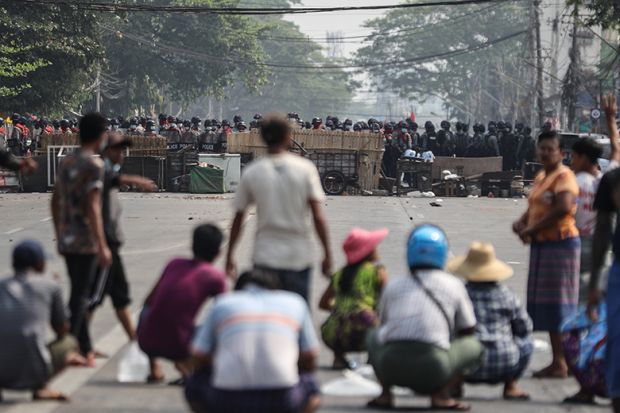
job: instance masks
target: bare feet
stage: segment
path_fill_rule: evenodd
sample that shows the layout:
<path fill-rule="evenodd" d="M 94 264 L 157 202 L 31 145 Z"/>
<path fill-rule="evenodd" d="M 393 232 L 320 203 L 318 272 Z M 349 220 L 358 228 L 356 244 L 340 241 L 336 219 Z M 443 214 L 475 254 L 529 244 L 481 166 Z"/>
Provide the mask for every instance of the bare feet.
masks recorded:
<path fill-rule="evenodd" d="M 33 392 L 33 400 L 38 401 L 54 401 L 67 402 L 71 399 L 67 396 L 62 393 L 44 388 L 45 389 L 40 389 Z"/>
<path fill-rule="evenodd" d="M 87 354 L 86 358 L 86 362 L 85 367 L 93 368 L 96 367 L 96 357 L 94 352 L 91 352 Z"/>
<path fill-rule="evenodd" d="M 68 366 L 75 367 L 87 367 L 88 365 L 88 360 L 80 354 L 77 352 L 69 352 L 66 357 L 66 363 Z"/>

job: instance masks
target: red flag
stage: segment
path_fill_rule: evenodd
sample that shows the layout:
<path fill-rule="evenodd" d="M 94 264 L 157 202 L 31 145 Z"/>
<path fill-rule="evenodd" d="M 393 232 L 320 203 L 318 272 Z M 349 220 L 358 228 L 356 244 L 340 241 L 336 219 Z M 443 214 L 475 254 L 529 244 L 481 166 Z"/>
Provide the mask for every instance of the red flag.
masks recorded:
<path fill-rule="evenodd" d="M 410 112 L 410 116 L 409 117 L 411 121 L 415 122 L 415 116 L 414 112 Z"/>

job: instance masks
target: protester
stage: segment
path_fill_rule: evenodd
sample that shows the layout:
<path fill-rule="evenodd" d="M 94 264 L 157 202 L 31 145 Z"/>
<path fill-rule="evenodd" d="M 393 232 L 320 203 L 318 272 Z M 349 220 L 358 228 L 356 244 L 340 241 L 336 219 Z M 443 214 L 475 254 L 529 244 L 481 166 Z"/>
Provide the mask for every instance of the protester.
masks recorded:
<path fill-rule="evenodd" d="M 320 301 L 319 308 L 332 312 L 321 328 L 323 341 L 334 353 L 333 369 L 350 368 L 349 364 L 345 358 L 345 353 L 365 351 L 365 338 L 369 329 L 378 325 L 377 305 L 382 290 L 387 281 L 387 275 L 383 266 L 376 264 L 379 259 L 377 248 L 388 234 L 388 230 L 367 231 L 355 227 L 349 234 L 344 243 L 343 247 L 347 260 L 347 265 L 333 276 Z"/>
<path fill-rule="evenodd" d="M 273 116 L 264 120 L 261 126 L 261 135 L 268 148 L 268 155 L 245 168 L 235 197 L 234 206 L 236 213 L 231 231 L 226 266 L 227 273 L 232 276 L 235 271 L 234 251 L 240 236 L 245 215 L 250 205 L 257 205 L 257 229 L 254 248 L 253 262 L 256 269 L 272 272 L 278 276 L 282 289 L 300 294 L 308 302 L 311 270 L 313 264 L 311 231 L 308 216 L 312 215 L 316 232 L 322 244 L 324 256 L 322 270 L 325 275 L 330 275 L 332 263 L 327 226 L 323 211 L 322 203 L 325 198 L 316 166 L 312 162 L 289 152 L 292 141 L 292 129 L 286 118 Z"/>
<path fill-rule="evenodd" d="M 393 408 L 393 401 L 390 386 L 408 387 L 417 393 L 430 395 L 432 408 L 462 411 L 470 410 L 470 406 L 454 399 L 451 395 L 466 372 L 478 366 L 483 350 L 482 345 L 474 336 L 476 320 L 473 308 L 466 289 L 461 281 L 443 271 L 448 253 L 448 242 L 445 233 L 439 228 L 432 225 L 422 225 L 413 230 L 407 245 L 407 258 L 411 274 L 389 281 L 380 301 L 379 312 L 381 323 L 379 328 L 369 333 L 368 342 L 369 360 L 383 388 L 382 394 L 367 405 L 374 408 Z"/>
<path fill-rule="evenodd" d="M 193 259 L 179 258 L 172 260 L 166 267 L 161 277 L 152 291 L 146 298 L 138 327 L 138 342 L 142 350 L 150 357 L 152 374 L 148 381 L 159 381 L 163 378 L 154 359 L 161 357 L 173 361 L 182 378 L 187 377 L 192 370 L 190 355 L 190 345 L 194 329 L 194 322 L 198 312 L 207 299 L 214 297 L 226 291 L 226 276 L 212 265 L 219 254 L 223 236 L 219 228 L 210 224 L 197 226 L 193 234 Z"/>
<path fill-rule="evenodd" d="M 84 365 L 87 361 L 79 355 L 77 340 L 68 334 L 69 328 L 60 285 L 54 281 L 44 276 L 46 265 L 45 255 L 42 247 L 37 241 L 24 241 L 15 247 L 12 258 L 13 262 L 14 276 L 0 281 L 0 344 L 0 402 L 2 398 L 1 389 L 24 390 L 32 390 L 34 400 L 46 400 L 67 401 L 68 397 L 62 393 L 49 389 L 47 385 L 51 378 L 69 365 Z M 57 338 L 47 345 L 47 330 L 50 326 Z"/>
<path fill-rule="evenodd" d="M 597 212 L 595 229 L 593 238 L 591 276 L 589 285 L 588 304 L 588 312 L 592 319 L 598 319 L 598 305 L 602 302 L 604 288 L 602 270 L 605 264 L 609 247 L 611 242 L 614 258 L 609 274 L 606 296 L 607 306 L 607 350 L 605 366 L 608 395 L 612 400 L 613 408 L 615 413 L 620 413 L 620 248 L 620 167 L 605 174 L 601 180 L 594 202 L 594 208 Z M 612 96 L 608 96 L 604 101 L 604 108 L 613 108 L 608 113 L 606 109 L 608 127 L 610 132 L 610 139 L 616 142 L 620 138 L 615 120 L 611 115 L 616 107 Z M 612 234 L 612 227 L 614 218 L 616 222 L 615 229 Z"/>
<path fill-rule="evenodd" d="M 31 158 L 24 158 L 20 160 L 7 151 L 3 148 L 0 148 L 0 167 L 9 169 L 13 171 L 18 171 L 24 173 L 32 173 L 38 168 L 38 164 Z"/>
<path fill-rule="evenodd" d="M 105 170 L 102 203 L 103 224 L 107 242 L 112 254 L 112 265 L 108 268 L 98 268 L 97 274 L 89 304 L 90 320 L 97 307 L 101 305 L 106 296 L 110 297 L 118 319 L 130 340 L 136 340 L 136 333 L 129 306 L 131 302 L 129 286 L 120 254 L 120 250 L 125 238 L 121 226 L 121 206 L 118 197 L 119 186 L 134 185 L 145 191 L 154 191 L 158 187 L 149 179 L 134 175 L 120 174 L 120 169 L 123 162 L 123 151 L 131 145 L 131 141 L 117 133 L 109 133 L 107 145 L 104 154 Z"/>
<path fill-rule="evenodd" d="M 315 369 L 319 348 L 308 307 L 299 295 L 285 291 L 273 291 L 279 288 L 279 280 L 274 273 L 255 271 L 251 273 L 245 273 L 238 279 L 235 292 L 218 297 L 205 321 L 198 329 L 192 345 L 192 353 L 196 364 L 201 369 L 189 379 L 186 388 L 186 397 L 193 411 L 199 413 L 265 413 L 314 412 L 320 404 L 318 387 L 313 374 Z"/>
<path fill-rule="evenodd" d="M 485 351 L 479 368 L 466 376 L 467 383 L 504 384 L 503 396 L 505 400 L 529 400 L 530 396 L 518 388 L 518 380 L 523 374 L 530 361 L 533 351 L 532 322 L 516 295 L 500 282 L 512 277 L 514 271 L 509 266 L 495 257 L 495 251 L 492 245 L 474 242 L 466 255 L 455 258 L 448 263 L 449 271 L 464 278 L 467 282 L 466 287 L 474 308 L 477 321 L 476 336 L 484 346 Z"/>
<path fill-rule="evenodd" d="M 579 188 L 574 174 L 570 169 L 562 165 L 562 155 L 559 136 L 555 130 L 541 133 L 538 139 L 538 150 L 543 169 L 536 177 L 533 188 L 529 196 L 529 206 L 527 211 L 513 226 L 513 230 L 525 244 L 531 244 L 527 299 L 527 309 L 533 320 L 534 330 L 549 332 L 553 355 L 551 364 L 534 375 L 538 378 L 566 378 L 568 374 L 568 367 L 562 350 L 560 328 L 564 319 L 576 312 L 578 299 L 580 255 L 580 244 L 579 233 L 575 221 L 576 204 L 575 200 L 579 193 Z"/>
<path fill-rule="evenodd" d="M 88 301 L 94 280 L 97 266 L 108 267 L 112 262 L 112 256 L 106 240 L 102 216 L 103 162 L 95 156 L 104 145 L 106 134 L 106 119 L 98 113 L 91 113 L 84 116 L 80 122 L 80 148 L 66 156 L 59 165 L 51 206 L 59 252 L 65 259 L 71 284 L 71 291 L 69 306 L 71 313 L 71 331 L 79 340 L 81 353 L 88 357 L 90 366 L 94 366 L 94 356 L 86 316 L 88 308 Z"/>

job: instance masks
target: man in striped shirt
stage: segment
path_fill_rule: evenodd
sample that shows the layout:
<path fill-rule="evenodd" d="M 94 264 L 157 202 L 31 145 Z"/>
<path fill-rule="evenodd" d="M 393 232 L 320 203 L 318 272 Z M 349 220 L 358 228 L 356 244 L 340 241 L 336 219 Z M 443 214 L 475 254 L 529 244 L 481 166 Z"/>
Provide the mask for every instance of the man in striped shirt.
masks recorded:
<path fill-rule="evenodd" d="M 218 297 L 204 324 L 198 328 L 193 344 L 193 354 L 196 365 L 203 368 L 189 381 L 186 394 L 189 402 L 195 412 L 209 412 L 246 413 L 259 412 L 282 413 L 292 411 L 308 413 L 315 411 L 319 404 L 318 387 L 313 376 L 319 346 L 307 305 L 300 295 L 285 291 L 272 291 L 278 287 L 276 276 L 268 272 L 255 272 L 241 275 L 237 283 L 236 292 Z"/>

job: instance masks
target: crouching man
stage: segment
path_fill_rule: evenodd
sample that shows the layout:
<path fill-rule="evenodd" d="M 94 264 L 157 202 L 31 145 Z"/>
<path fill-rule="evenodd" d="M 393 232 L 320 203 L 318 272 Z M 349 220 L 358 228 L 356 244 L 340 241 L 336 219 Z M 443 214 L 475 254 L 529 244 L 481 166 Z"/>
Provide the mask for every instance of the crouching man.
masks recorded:
<path fill-rule="evenodd" d="M 193 344 L 193 356 L 197 371 L 188 381 L 186 388 L 186 398 L 195 413 L 291 413 L 295 412 L 312 413 L 318 408 L 320 403 L 318 388 L 313 375 L 319 347 L 307 305 L 300 295 L 284 291 L 273 291 L 279 288 L 277 278 L 269 273 L 254 272 L 242 274 L 233 293 L 218 297 L 204 324 L 198 328 Z"/>
<path fill-rule="evenodd" d="M 69 325 L 60 287 L 56 282 L 42 276 L 46 266 L 44 253 L 40 243 L 33 241 L 26 241 L 19 244 L 13 251 L 13 260 L 14 276 L 0 280 L 0 349 L 0 389 L 32 390 L 34 400 L 48 400 L 67 401 L 68 397 L 61 393 L 48 389 L 47 384 L 53 376 L 69 365 L 85 365 L 86 361 L 79 353 L 78 343 L 72 336 L 68 335 Z M 50 345 L 46 341 L 46 332 L 50 324 L 57 337 Z"/>

